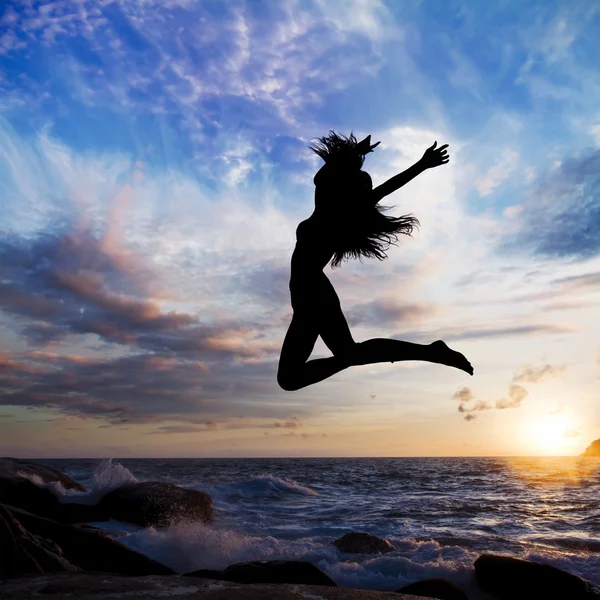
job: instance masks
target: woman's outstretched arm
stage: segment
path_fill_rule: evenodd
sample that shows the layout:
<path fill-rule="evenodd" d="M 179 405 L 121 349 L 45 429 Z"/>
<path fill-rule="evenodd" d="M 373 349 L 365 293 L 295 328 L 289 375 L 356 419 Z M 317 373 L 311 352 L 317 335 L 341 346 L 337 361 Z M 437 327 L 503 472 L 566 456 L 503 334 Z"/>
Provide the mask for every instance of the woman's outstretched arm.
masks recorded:
<path fill-rule="evenodd" d="M 409 182 L 425 170 L 447 163 L 449 159 L 447 151 L 448 143 L 436 149 L 437 141 L 426 150 L 422 158 L 412 166 L 377 187 L 373 189 L 372 195 L 373 201 L 376 204 L 384 197 L 392 193 Z"/>

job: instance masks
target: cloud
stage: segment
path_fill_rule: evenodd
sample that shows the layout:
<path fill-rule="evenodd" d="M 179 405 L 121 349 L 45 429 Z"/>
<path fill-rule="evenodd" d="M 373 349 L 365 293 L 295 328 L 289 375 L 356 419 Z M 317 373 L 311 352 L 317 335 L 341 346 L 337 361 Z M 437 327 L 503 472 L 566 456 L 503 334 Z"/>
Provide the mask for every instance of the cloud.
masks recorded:
<path fill-rule="evenodd" d="M 162 426 L 151 432 L 149 434 L 180 434 L 199 433 L 215 430 L 208 427 L 203 427 L 192 425 L 168 425 L 166 426 Z"/>
<path fill-rule="evenodd" d="M 43 344 L 60 340 L 71 334 L 94 334 L 107 341 L 170 356 L 178 355 L 199 360 L 214 360 L 220 357 L 251 357 L 276 352 L 276 346 L 258 339 L 250 324 L 226 323 L 203 325 L 197 315 L 173 310 L 163 311 L 157 301 L 143 297 L 142 293 L 152 293 L 150 287 L 142 284 L 139 274 L 132 273 L 114 261 L 91 231 L 68 231 L 42 234 L 35 238 L 24 239 L 13 235 L 0 241 L 0 256 L 6 283 L 1 283 L 0 308 L 6 312 L 27 319 L 21 331 L 32 343 Z"/>
<path fill-rule="evenodd" d="M 535 254 L 548 259 L 559 258 L 589 259 L 600 254 L 600 150 L 586 150 L 567 158 L 557 167 L 540 180 L 523 205 L 523 209 L 518 220 L 520 227 L 516 238 L 505 239 L 506 248 L 527 248 Z"/>
<path fill-rule="evenodd" d="M 465 415 L 464 419 L 469 422 L 477 418 L 477 415 L 469 413 Z"/>
<path fill-rule="evenodd" d="M 523 387 L 515 383 L 516 379 L 510 383 L 506 398 L 499 399 L 493 405 L 488 402 L 479 400 L 475 400 L 472 390 L 468 387 L 463 387 L 453 394 L 452 399 L 459 401 L 458 412 L 464 414 L 469 414 L 482 411 L 487 411 L 492 409 L 503 410 L 509 408 L 519 408 L 524 400 L 528 397 L 528 391 Z M 519 374 L 522 378 L 521 381 L 539 381 L 547 372 L 539 369 L 536 371 L 526 371 Z"/>
<path fill-rule="evenodd" d="M 559 377 L 563 374 L 567 367 L 566 365 L 560 365 L 554 366 L 549 364 L 545 364 L 537 367 L 531 366 L 522 367 L 513 375 L 513 382 L 518 383 L 537 383 L 545 379 L 555 377 Z"/>
<path fill-rule="evenodd" d="M 569 290 L 576 288 L 592 288 L 592 290 L 600 288 L 600 272 L 592 272 L 588 273 L 575 275 L 554 279 L 552 283 L 560 287 L 566 288 Z"/>
<path fill-rule="evenodd" d="M 214 430 L 216 421 L 232 420 L 235 416 L 262 417 L 284 416 L 288 409 L 277 405 L 276 399 L 270 396 L 269 392 L 275 390 L 276 362 L 259 365 L 218 361 L 207 370 L 205 363 L 147 354 L 138 354 L 112 358 L 101 358 L 79 361 L 67 356 L 50 356 L 46 358 L 43 353 L 25 353 L 19 354 L 10 372 L 0 372 L 0 387 L 4 390 L 0 400 L 0 405 L 57 410 L 67 415 L 84 416 L 102 419 L 114 424 L 133 423 L 151 423 L 159 421 L 182 421 L 188 424 L 203 424 L 207 430 Z M 299 425 L 297 418 L 293 422 Z"/>
<path fill-rule="evenodd" d="M 519 156 L 518 152 L 510 149 L 506 149 L 503 154 L 492 167 L 491 167 L 482 175 L 473 182 L 480 195 L 484 197 L 493 193 L 497 187 L 515 171 L 518 165 Z"/>
<path fill-rule="evenodd" d="M 508 392 L 508 398 L 503 398 L 495 402 L 495 408 L 499 409 L 516 408 L 520 407 L 522 403 L 528 396 L 528 391 L 521 386 L 513 383 L 511 383 Z"/>
<path fill-rule="evenodd" d="M 562 334 L 567 333 L 573 333 L 574 329 L 572 327 L 553 324 L 532 324 L 528 325 L 503 327 L 492 327 L 475 329 L 463 331 L 456 331 L 450 330 L 440 333 L 440 337 L 447 340 L 461 340 L 509 337 Z"/>
<path fill-rule="evenodd" d="M 275 428 L 287 428 L 294 429 L 303 427 L 303 423 L 299 419 L 297 416 L 293 416 L 289 419 L 284 421 L 277 421 L 273 424 Z"/>
<path fill-rule="evenodd" d="M 472 404 L 462 403 L 459 405 L 458 410 L 461 413 L 467 413 L 479 411 L 483 411 L 491 409 L 491 407 L 488 402 L 482 401 L 476 401 Z"/>
<path fill-rule="evenodd" d="M 235 1 L 217 5 L 184 2 L 166 3 L 161 1 L 104 3 L 83 0 L 73 5 L 68 3 L 32 5 L 26 10 L 11 10 L 10 17 L 4 16 L 4 32 L 0 37 L 0 52 L 15 57 L 40 46 L 54 59 L 56 78 L 61 77 L 72 98 L 93 109 L 108 108 L 117 113 L 169 117 L 169 125 L 198 152 L 210 157 L 211 151 L 205 152 L 208 131 L 214 132 L 217 121 L 219 127 L 235 125 L 240 110 L 250 119 L 281 129 L 295 125 L 306 109 L 321 104 L 325 95 L 344 89 L 366 77 L 373 77 L 380 67 L 381 57 L 376 46 L 395 30 L 394 20 L 383 3 L 352 0 L 332 9 L 326 2 L 290 2 L 274 5 L 266 12 L 252 4 Z M 232 183 L 243 181 L 252 166 L 239 152 L 233 160 L 222 165 Z M 92 52 L 103 59 L 100 64 L 79 57 Z M 35 93 L 21 84 L 33 98 Z"/>
<path fill-rule="evenodd" d="M 349 324 L 353 326 L 362 325 L 373 326 L 377 327 L 384 326 L 395 325 L 399 323 L 410 324 L 417 323 L 435 314 L 435 309 L 432 305 L 426 304 L 403 303 L 392 299 L 378 299 L 353 306 L 346 311 L 346 316 Z"/>
<path fill-rule="evenodd" d="M 569 430 L 565 430 L 564 434 L 563 434 L 565 438 L 570 438 L 570 439 L 578 437 L 579 437 L 582 433 L 575 429 L 567 429 Z"/>
<path fill-rule="evenodd" d="M 465 414 L 466 412 L 465 420 L 470 421 L 474 419 L 475 415 L 470 416 L 471 413 L 488 410 L 492 408 L 486 401 L 475 401 L 471 388 L 465 386 L 454 393 L 452 399 L 459 401 L 458 412 Z"/>
<path fill-rule="evenodd" d="M 453 394 L 452 398 L 461 402 L 471 402 L 473 399 L 473 394 L 471 388 L 465 386 Z"/>

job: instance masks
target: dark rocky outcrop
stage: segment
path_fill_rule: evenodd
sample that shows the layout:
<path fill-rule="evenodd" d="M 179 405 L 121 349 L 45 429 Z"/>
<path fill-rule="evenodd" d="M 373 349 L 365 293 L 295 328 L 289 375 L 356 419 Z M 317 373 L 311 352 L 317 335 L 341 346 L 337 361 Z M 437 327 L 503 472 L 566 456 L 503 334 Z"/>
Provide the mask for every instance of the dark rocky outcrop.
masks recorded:
<path fill-rule="evenodd" d="M 439 578 L 434 578 L 411 583 L 401 588 L 396 593 L 411 594 L 419 597 L 434 598 L 440 600 L 468 600 L 468 596 L 456 586 L 447 580 Z"/>
<path fill-rule="evenodd" d="M 126 575 L 161 575 L 174 574 L 173 570 L 123 545 L 96 532 L 60 523 L 35 515 L 14 507 L 3 506 L 15 516 L 28 532 L 36 536 L 51 540 L 62 549 L 63 556 L 72 564 L 87 571 L 111 573 Z"/>
<path fill-rule="evenodd" d="M 530 600 L 534 598 L 542 598 L 546 600 L 600 600 L 600 589 L 592 583 L 567 572 L 552 566 L 514 558 L 510 557 L 485 554 L 479 557 L 474 563 L 478 585 L 480 589 L 502 599 L 519 600 Z"/>
<path fill-rule="evenodd" d="M 103 514 L 95 507 L 73 503 L 62 504 L 57 497 L 51 490 L 41 487 L 32 481 L 29 477 L 37 476 L 45 483 L 59 482 L 63 488 L 86 492 L 86 488 L 66 475 L 48 466 L 28 460 L 9 458 L 0 458 L 0 503 L 18 507 L 30 512 L 56 520 L 69 523 L 102 520 L 108 520 L 107 516 Z"/>
<path fill-rule="evenodd" d="M 367 554 L 386 553 L 394 550 L 394 546 L 386 540 L 377 536 L 363 532 L 353 532 L 347 534 L 331 543 L 338 548 L 341 552 L 353 554 Z"/>
<path fill-rule="evenodd" d="M 215 570 L 199 570 L 186 574 L 186 576 L 221 580 L 246 584 L 297 584 L 336 587 L 337 584 L 327 575 L 311 563 L 306 561 L 282 560 L 278 561 L 253 561 L 234 564 L 221 571 Z"/>
<path fill-rule="evenodd" d="M 75 481 L 63 473 L 46 465 L 41 464 L 30 460 L 5 457 L 0 459 L 0 478 L 22 477 L 21 472 L 27 476 L 37 476 L 45 483 L 59 482 L 64 489 L 72 489 L 83 492 L 88 491 L 83 485 Z"/>
<path fill-rule="evenodd" d="M 184 489 L 173 484 L 158 482 L 144 482 L 125 485 L 105 495 L 96 507 L 116 520 L 123 521 L 143 526 L 166 527 L 177 521 L 188 520 L 209 523 L 213 521 L 214 516 L 211 497 L 204 492 Z"/>
<path fill-rule="evenodd" d="M 600 439 L 596 439 L 598 440 L 593 441 L 586 449 L 582 456 L 593 457 L 599 457 L 600 455 Z"/>
<path fill-rule="evenodd" d="M 37 574 L 67 571 L 77 571 L 78 569 L 67 561 L 62 555 L 61 549 L 51 541 L 43 538 L 39 538 L 30 534 L 6 507 L 0 505 L 0 577 L 13 577 L 28 574 Z"/>
<path fill-rule="evenodd" d="M 249 585 L 220 581 L 213 581 L 181 576 L 120 577 L 86 573 L 69 574 L 23 578 L 2 582 L 1 593 L 2 600 L 21 600 L 31 598 L 42 598 L 46 600 L 100 600 L 104 599 L 117 600 L 138 600 L 154 598 L 174 598 L 184 600 L 305 600 L 312 598 L 323 600 L 422 600 L 417 597 L 386 592 L 314 586 L 292 585 L 267 585 L 261 584 Z"/>

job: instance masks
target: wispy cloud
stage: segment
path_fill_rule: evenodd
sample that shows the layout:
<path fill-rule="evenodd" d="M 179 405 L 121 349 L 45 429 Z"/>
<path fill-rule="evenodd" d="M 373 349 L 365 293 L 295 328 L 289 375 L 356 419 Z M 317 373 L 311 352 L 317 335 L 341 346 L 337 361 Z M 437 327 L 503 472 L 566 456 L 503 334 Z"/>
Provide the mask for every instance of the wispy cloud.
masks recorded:
<path fill-rule="evenodd" d="M 282 421 L 277 421 L 273 424 L 275 428 L 287 428 L 294 429 L 303 427 L 303 424 L 297 416 L 291 416 L 288 420 Z"/>
<path fill-rule="evenodd" d="M 470 387 L 462 387 L 453 394 L 452 399 L 459 402 L 458 412 L 465 415 L 465 420 L 472 421 L 476 416 L 467 417 L 472 413 L 494 409 L 499 410 L 519 408 L 529 395 L 529 391 L 519 384 L 528 383 L 538 383 L 547 378 L 560 377 L 566 369 L 566 365 L 556 365 L 544 364 L 537 366 L 528 365 L 517 369 L 509 385 L 506 396 L 492 403 L 476 399 Z M 551 414 L 556 414 L 563 409 L 559 409 Z"/>
<path fill-rule="evenodd" d="M 495 402 L 495 407 L 500 410 L 510 408 L 516 408 L 520 407 L 522 403 L 529 395 L 527 390 L 521 386 L 513 383 L 511 383 L 508 390 L 507 397 L 500 399 Z"/>
<path fill-rule="evenodd" d="M 528 249 L 545 258 L 565 258 L 588 259 L 600 253 L 600 150 L 589 150 L 568 158 L 543 178 L 529 195 L 518 218 L 519 230 L 517 237 L 509 242 L 511 247 L 517 245 Z"/>
<path fill-rule="evenodd" d="M 522 367 L 517 371 L 513 377 L 513 382 L 518 383 L 537 383 L 547 378 L 560 377 L 568 367 L 565 365 L 555 365 L 545 364 L 538 366 L 530 366 Z"/>

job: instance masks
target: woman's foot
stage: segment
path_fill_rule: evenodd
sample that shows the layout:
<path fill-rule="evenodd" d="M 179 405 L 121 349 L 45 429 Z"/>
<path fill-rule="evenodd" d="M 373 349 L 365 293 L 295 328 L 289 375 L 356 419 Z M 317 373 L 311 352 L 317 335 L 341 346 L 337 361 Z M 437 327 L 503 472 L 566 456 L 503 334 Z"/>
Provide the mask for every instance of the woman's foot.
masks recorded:
<path fill-rule="evenodd" d="M 449 366 L 462 370 L 473 376 L 473 368 L 470 362 L 466 359 L 464 355 L 458 352 L 451 350 L 443 341 L 439 340 L 429 344 L 431 355 L 428 361 Z"/>

